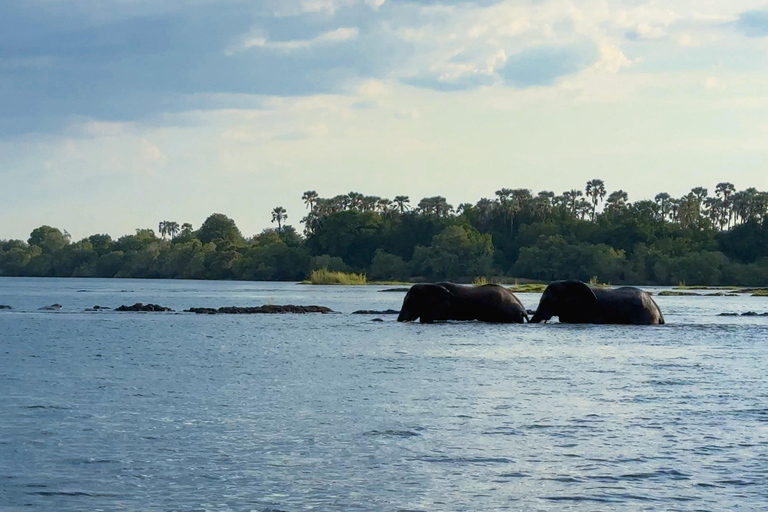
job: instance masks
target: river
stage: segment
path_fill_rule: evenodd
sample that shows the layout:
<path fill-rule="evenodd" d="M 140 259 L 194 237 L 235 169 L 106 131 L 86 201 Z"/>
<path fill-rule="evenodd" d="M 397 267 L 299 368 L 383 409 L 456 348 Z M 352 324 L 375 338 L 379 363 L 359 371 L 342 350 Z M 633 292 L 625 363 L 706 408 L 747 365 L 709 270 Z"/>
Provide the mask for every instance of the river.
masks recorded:
<path fill-rule="evenodd" d="M 0 303 L 14 307 L 0 312 L 0 511 L 292 511 L 766 510 L 768 501 L 768 317 L 722 317 L 719 312 L 768 311 L 768 297 L 655 297 L 667 320 L 667 326 L 592 326 L 559 324 L 497 325 L 477 323 L 399 324 L 394 316 L 351 315 L 356 309 L 399 309 L 404 293 L 382 293 L 383 286 L 331 287 L 279 283 L 72 279 L 0 278 Z M 189 313 L 84 312 L 95 305 L 112 307 L 148 301 L 173 308 L 292 304 L 329 306 L 340 314 L 276 315 L 197 315 Z M 526 307 L 535 309 L 539 295 L 519 294 Z M 37 310 L 54 302 L 63 306 L 59 312 Z"/>

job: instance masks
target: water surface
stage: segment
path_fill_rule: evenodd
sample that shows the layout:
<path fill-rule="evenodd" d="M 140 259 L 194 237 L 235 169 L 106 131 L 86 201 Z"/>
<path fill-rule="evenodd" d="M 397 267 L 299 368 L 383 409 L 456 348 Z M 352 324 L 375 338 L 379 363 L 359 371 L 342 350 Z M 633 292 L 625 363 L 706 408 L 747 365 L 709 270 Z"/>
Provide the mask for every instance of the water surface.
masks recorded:
<path fill-rule="evenodd" d="M 448 510 L 765 510 L 768 506 L 768 317 L 718 317 L 718 312 L 768 311 L 768 299 L 749 297 L 656 297 L 668 323 L 664 326 L 491 325 L 478 323 L 398 324 L 392 316 L 371 317 L 348 314 L 357 309 L 399 309 L 403 293 L 380 293 L 381 287 L 318 287 L 273 283 L 0 278 L 0 303 L 15 307 L 0 313 L 0 510 L 78 511 L 83 510 L 347 511 Z M 192 306 L 311 304 L 330 306 L 341 314 L 220 316 L 166 313 L 83 312 L 94 305 L 113 306 L 152 301 L 179 311 Z M 535 308 L 539 295 L 520 294 L 525 307 Z M 36 310 L 54 302 L 64 306 L 58 313 Z"/>

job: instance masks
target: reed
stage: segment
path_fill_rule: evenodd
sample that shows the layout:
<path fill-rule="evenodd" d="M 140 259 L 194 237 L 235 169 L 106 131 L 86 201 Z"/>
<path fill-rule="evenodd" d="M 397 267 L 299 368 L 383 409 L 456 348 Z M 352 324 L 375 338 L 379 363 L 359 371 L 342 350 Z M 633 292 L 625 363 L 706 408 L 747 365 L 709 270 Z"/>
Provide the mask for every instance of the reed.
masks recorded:
<path fill-rule="evenodd" d="M 326 268 L 322 268 L 317 270 L 312 271 L 309 279 L 309 283 L 315 285 L 363 285 L 367 284 L 367 279 L 365 274 L 348 273 L 337 271 L 330 271 Z"/>

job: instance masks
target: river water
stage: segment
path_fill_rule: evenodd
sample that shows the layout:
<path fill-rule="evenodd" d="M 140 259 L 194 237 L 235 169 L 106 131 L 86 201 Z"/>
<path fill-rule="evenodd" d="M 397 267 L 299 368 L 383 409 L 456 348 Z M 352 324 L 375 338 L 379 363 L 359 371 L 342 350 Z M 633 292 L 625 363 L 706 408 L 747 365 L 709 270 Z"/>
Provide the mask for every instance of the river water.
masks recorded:
<path fill-rule="evenodd" d="M 663 326 L 490 325 L 478 323 L 398 324 L 394 317 L 350 315 L 355 309 L 399 309 L 404 293 L 381 293 L 381 287 L 323 287 L 278 283 L 0 278 L 0 303 L 15 308 L 0 312 L 0 509 L 4 511 L 304 511 L 768 510 L 768 317 L 720 317 L 718 312 L 768 311 L 767 297 L 656 297 L 668 323 Z M 341 314 L 216 316 L 179 313 L 83 312 L 94 305 L 111 306 L 149 301 L 174 308 L 295 304 L 329 306 Z M 525 306 L 535 310 L 539 295 L 520 294 Z M 52 302 L 63 306 L 60 312 L 37 311 Z"/>

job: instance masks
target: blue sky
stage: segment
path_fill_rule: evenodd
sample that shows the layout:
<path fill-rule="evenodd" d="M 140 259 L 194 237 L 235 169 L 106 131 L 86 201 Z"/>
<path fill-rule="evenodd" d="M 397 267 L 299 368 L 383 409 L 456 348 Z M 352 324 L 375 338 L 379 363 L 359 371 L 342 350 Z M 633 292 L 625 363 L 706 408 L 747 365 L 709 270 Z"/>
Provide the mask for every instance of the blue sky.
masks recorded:
<path fill-rule="evenodd" d="M 692 187 L 730 180 L 739 188 L 768 188 L 768 2 L 716 1 L 446 0 L 178 0 L 170 3 L 151 0 L 0 0 L 0 180 L 0 238 L 25 238 L 36 225 L 51 224 L 68 230 L 77 238 L 100 231 L 118 236 L 169 219 L 199 225 L 212 211 L 230 214 L 247 235 L 269 226 L 271 208 L 281 205 L 288 209 L 289 222 L 296 224 L 305 213 L 299 197 L 308 188 L 327 196 L 354 191 L 384 196 L 409 195 L 413 201 L 439 193 L 455 204 L 490 196 L 500 187 L 563 191 L 600 176 L 610 189 L 627 189 L 631 199 L 651 197 L 661 190 L 680 196 Z"/>

